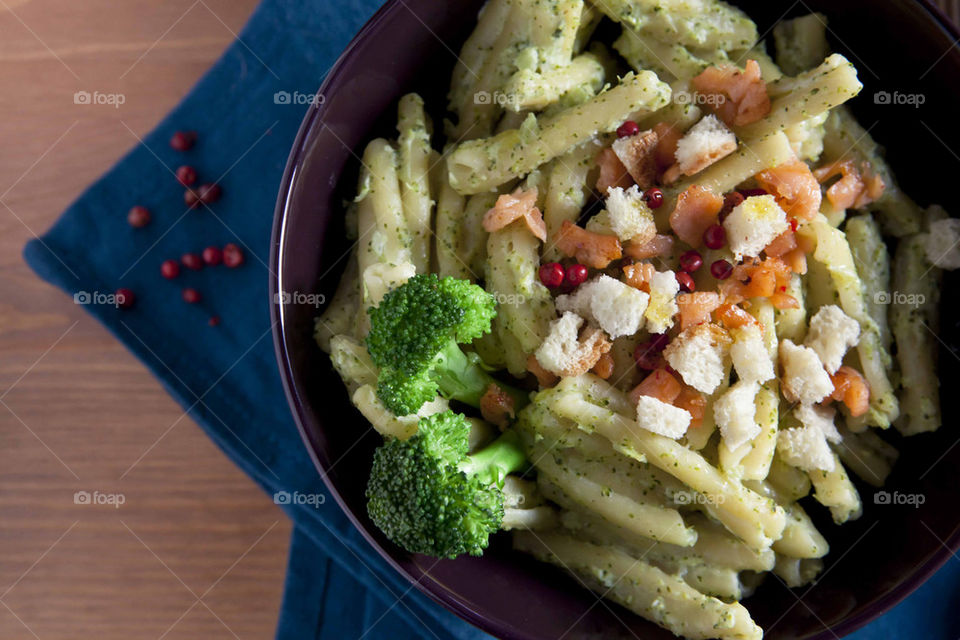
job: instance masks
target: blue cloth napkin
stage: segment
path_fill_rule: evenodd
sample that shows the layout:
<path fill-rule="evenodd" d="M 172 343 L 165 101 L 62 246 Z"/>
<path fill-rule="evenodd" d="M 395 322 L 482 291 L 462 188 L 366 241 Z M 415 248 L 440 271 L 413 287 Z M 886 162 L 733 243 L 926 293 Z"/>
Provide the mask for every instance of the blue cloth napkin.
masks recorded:
<path fill-rule="evenodd" d="M 277 190 L 288 154 L 306 107 L 294 99 L 278 105 L 274 93 L 312 95 L 341 50 L 380 4 L 379 0 L 264 0 L 237 40 L 180 105 L 111 170 L 83 194 L 42 238 L 29 242 L 23 256 L 39 276 L 73 295 L 151 370 L 214 442 L 268 493 L 326 494 L 324 487 L 301 442 L 288 409 L 273 354 L 267 290 L 271 224 Z M 321 505 L 281 504 L 295 523 L 284 601 L 277 632 L 280 640 L 433 637 L 469 640 L 489 637 L 430 601 L 387 565 L 353 527 L 331 498 Z M 897 637 L 956 638 L 949 594 L 960 593 L 960 567 L 951 559 L 951 570 L 944 570 L 895 611 L 853 636 L 857 640 Z M 208 268 L 169 281 L 160 278 L 159 265 L 165 259 L 233 241 L 245 248 L 246 262 L 240 269 Z M 220 182 L 224 196 L 207 210 L 187 211 L 172 171 L 183 162 L 198 168 L 202 182 Z M 197 145 L 185 154 L 170 149 L 168 139 L 180 128 L 199 132 Z M 126 210 L 139 203 L 153 211 L 153 221 L 146 229 L 132 229 L 125 221 Z M 138 297 L 133 309 L 116 309 L 106 297 L 120 287 L 130 287 Z M 204 300 L 191 306 L 180 300 L 181 287 L 198 288 Z M 208 326 L 209 316 L 220 316 L 220 326 Z"/>

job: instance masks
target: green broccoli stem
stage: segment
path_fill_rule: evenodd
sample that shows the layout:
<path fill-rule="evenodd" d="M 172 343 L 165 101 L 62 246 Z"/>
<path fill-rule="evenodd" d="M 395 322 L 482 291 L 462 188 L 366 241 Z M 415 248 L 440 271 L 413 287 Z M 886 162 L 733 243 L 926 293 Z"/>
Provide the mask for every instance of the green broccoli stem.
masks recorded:
<path fill-rule="evenodd" d="M 521 446 L 519 437 L 514 431 L 510 430 L 504 433 L 493 442 L 481 450 L 467 457 L 458 464 L 458 468 L 469 476 L 477 477 L 481 482 L 487 485 L 495 484 L 501 489 L 506 475 L 522 469 L 527 465 L 527 458 Z"/>
<path fill-rule="evenodd" d="M 450 340 L 434 361 L 431 377 L 437 384 L 444 397 L 460 401 L 474 407 L 479 407 L 481 399 L 490 385 L 494 384 L 510 395 L 514 402 L 514 410 L 518 411 L 529 403 L 529 395 L 525 392 L 495 379 L 482 367 L 478 355 L 464 353 L 455 340 Z"/>

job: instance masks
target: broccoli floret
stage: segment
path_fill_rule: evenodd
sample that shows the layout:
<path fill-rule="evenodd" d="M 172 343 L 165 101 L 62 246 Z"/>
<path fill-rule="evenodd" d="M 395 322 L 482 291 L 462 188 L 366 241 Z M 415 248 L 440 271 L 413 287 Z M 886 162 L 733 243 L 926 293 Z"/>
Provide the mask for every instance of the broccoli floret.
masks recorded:
<path fill-rule="evenodd" d="M 380 370 L 377 389 L 378 396 L 385 406 L 397 415 L 407 415 L 415 412 L 438 393 L 476 407 L 490 384 L 497 384 L 513 397 L 517 410 L 529 401 L 522 392 L 497 381 L 485 371 L 477 354 L 465 354 L 458 345 L 469 342 L 489 332 L 496 313 L 495 298 L 482 288 L 467 281 L 449 277 L 439 278 L 434 274 L 419 274 L 386 295 L 378 306 L 369 309 L 371 327 L 366 341 L 369 353 Z"/>
<path fill-rule="evenodd" d="M 377 449 L 367 489 L 368 513 L 376 525 L 394 542 L 408 551 L 443 558 L 453 558 L 464 553 L 479 556 L 487 546 L 490 535 L 500 529 L 504 514 L 503 484 L 506 475 L 525 467 L 526 459 L 514 431 L 508 431 L 482 450 L 467 456 L 470 425 L 463 415 L 448 411 L 419 420 L 418 433 L 407 440 L 391 439 Z"/>

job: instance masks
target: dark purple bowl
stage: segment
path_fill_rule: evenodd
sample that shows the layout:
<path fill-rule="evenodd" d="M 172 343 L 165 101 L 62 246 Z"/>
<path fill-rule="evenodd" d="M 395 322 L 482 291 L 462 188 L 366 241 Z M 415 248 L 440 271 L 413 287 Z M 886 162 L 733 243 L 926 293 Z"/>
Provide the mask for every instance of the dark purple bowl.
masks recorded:
<path fill-rule="evenodd" d="M 482 1 L 390 0 L 355 37 L 319 90 L 325 100 L 308 112 L 293 148 L 280 190 L 273 236 L 271 299 L 277 291 L 317 292 L 332 296 L 349 248 L 343 233 L 343 201 L 354 196 L 360 155 L 366 142 L 376 136 L 395 137 L 396 100 L 407 91 L 420 91 L 438 124 L 454 56 L 473 24 Z M 330 362 L 311 339 L 315 309 L 309 305 L 273 305 L 276 350 L 287 394 L 305 443 L 331 492 L 362 533 L 392 565 L 434 600 L 486 631 L 500 637 L 522 639 L 624 637 L 669 638 L 673 636 L 612 603 L 601 603 L 566 573 L 512 552 L 505 536 L 497 536 L 485 557 L 443 561 L 407 554 L 387 541 L 367 518 L 363 494 L 373 449 L 380 439 L 352 407 Z M 817 504 L 809 509 L 832 545 L 823 574 L 814 587 L 790 592 L 772 578 L 746 604 L 769 638 L 831 638 L 847 634 L 885 612 L 925 581 L 960 545 L 960 514 L 956 499 L 960 448 L 954 446 L 955 404 L 943 402 L 945 427 L 935 434 L 894 442 L 903 454 L 888 484 L 888 489 L 925 496 L 920 507 L 875 504 L 873 489 L 860 485 L 866 511 L 860 520 L 835 528 Z M 864 126 L 888 147 L 888 156 L 905 190 L 923 202 L 951 203 L 955 180 L 945 179 L 958 160 L 951 148 L 960 149 L 960 128 L 951 125 L 960 109 L 956 79 L 960 77 L 960 51 L 951 45 L 960 33 L 929 3 L 904 0 L 879 3 L 869 0 L 796 2 L 785 16 L 779 3 L 738 0 L 765 33 L 779 19 L 817 10 L 829 15 L 832 44 L 856 64 L 866 88 L 853 106 Z M 945 389 L 958 379 L 958 357 L 949 349 L 959 325 L 955 299 L 944 299 L 941 374 Z M 922 107 L 888 104 L 874 96 L 881 92 L 925 95 Z"/>

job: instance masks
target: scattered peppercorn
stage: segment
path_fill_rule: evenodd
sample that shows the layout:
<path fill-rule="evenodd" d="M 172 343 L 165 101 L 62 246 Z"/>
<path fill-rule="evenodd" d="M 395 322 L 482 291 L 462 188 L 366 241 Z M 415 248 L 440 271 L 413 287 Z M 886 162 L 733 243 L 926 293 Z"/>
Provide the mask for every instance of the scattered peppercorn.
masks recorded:
<path fill-rule="evenodd" d="M 680 271 L 675 274 L 676 279 L 680 285 L 680 289 L 685 292 L 693 292 L 696 288 L 694 280 L 690 274 L 684 271 Z"/>
<path fill-rule="evenodd" d="M 563 282 L 565 275 L 565 271 L 562 265 L 556 262 L 550 262 L 541 265 L 538 272 L 541 283 L 548 288 L 555 288 L 560 286 Z"/>
<path fill-rule="evenodd" d="M 130 288 L 118 288 L 115 292 L 115 302 L 117 307 L 124 309 L 129 309 L 135 304 L 135 294 Z"/>
<path fill-rule="evenodd" d="M 178 277 L 180 270 L 180 266 L 178 262 L 174 260 L 166 260 L 161 265 L 161 273 L 164 278 L 171 279 Z"/>
<path fill-rule="evenodd" d="M 647 205 L 651 209 L 656 209 L 663 205 L 664 199 L 663 193 L 660 188 L 653 187 L 644 192 L 643 198 Z"/>
<path fill-rule="evenodd" d="M 703 238 L 704 244 L 710 249 L 721 249 L 726 243 L 726 233 L 723 227 L 719 224 L 713 224 L 704 231 Z"/>
<path fill-rule="evenodd" d="M 235 244 L 229 243 L 223 247 L 223 264 L 229 268 L 234 268 L 243 264 L 244 260 L 244 252 Z"/>
<path fill-rule="evenodd" d="M 679 263 L 682 270 L 689 273 L 692 273 L 698 270 L 703 264 L 703 259 L 699 252 L 695 250 L 689 250 L 681 255 L 679 259 Z"/>
<path fill-rule="evenodd" d="M 223 252 L 219 247 L 209 246 L 202 251 L 202 260 L 208 265 L 213 266 L 219 265 L 223 260 Z"/>
<path fill-rule="evenodd" d="M 623 138 L 635 135 L 640 131 L 639 125 L 634 121 L 627 120 L 616 129 L 617 137 Z"/>
<path fill-rule="evenodd" d="M 151 220 L 151 215 L 148 209 L 145 207 L 137 205 L 131 208 L 128 213 L 127 220 L 130 225 L 135 228 L 142 228 L 149 224 Z"/>
<path fill-rule="evenodd" d="M 200 256 L 194 253 L 185 253 L 181 258 L 181 263 L 186 267 L 192 270 L 200 270 L 203 266 L 203 261 Z"/>
<path fill-rule="evenodd" d="M 588 268 L 582 264 L 576 263 L 570 265 L 566 268 L 565 283 L 572 287 L 576 287 L 585 282 L 589 276 Z"/>
<path fill-rule="evenodd" d="M 710 269 L 711 274 L 715 279 L 724 280 L 730 277 L 733 271 L 733 266 L 726 260 L 721 259 L 712 263 Z"/>
<path fill-rule="evenodd" d="M 176 172 L 176 177 L 179 183 L 185 187 L 193 184 L 197 179 L 197 172 L 193 167 L 185 165 L 179 167 Z"/>
<path fill-rule="evenodd" d="M 184 152 L 190 150 L 194 145 L 196 141 L 196 132 L 190 131 L 176 131 L 170 139 L 170 146 L 177 151 Z"/>
<path fill-rule="evenodd" d="M 205 204 L 210 204 L 218 200 L 222 194 L 222 189 L 218 184 L 213 183 L 211 184 L 202 184 L 197 189 L 197 194 L 201 202 Z"/>

